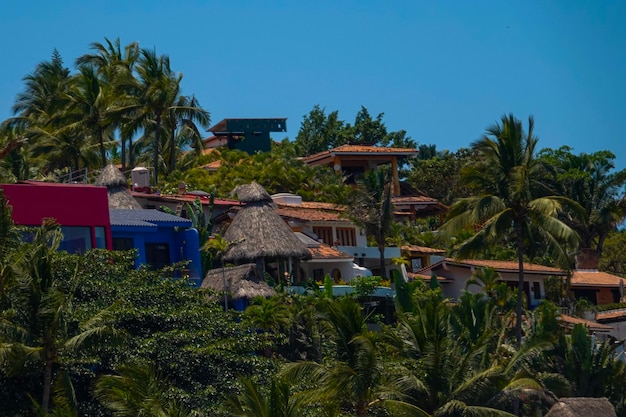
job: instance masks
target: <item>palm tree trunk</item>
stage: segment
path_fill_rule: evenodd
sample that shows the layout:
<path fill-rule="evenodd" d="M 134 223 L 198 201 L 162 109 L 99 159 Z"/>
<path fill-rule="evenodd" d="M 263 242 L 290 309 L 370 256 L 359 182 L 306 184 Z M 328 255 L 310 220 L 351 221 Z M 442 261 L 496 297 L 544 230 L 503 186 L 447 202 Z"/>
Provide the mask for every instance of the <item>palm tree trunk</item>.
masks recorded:
<path fill-rule="evenodd" d="M 102 168 L 106 168 L 106 153 L 104 145 L 103 132 L 103 131 L 102 127 L 98 127 L 98 135 L 99 145 L 102 163 Z"/>
<path fill-rule="evenodd" d="M 170 144 L 170 149 L 168 173 L 170 173 L 174 171 L 176 167 L 176 152 L 175 145 L 176 147 L 175 133 L 175 129 L 171 129 Z"/>
<path fill-rule="evenodd" d="M 524 281 L 523 258 L 523 238 L 521 228 L 516 225 L 516 241 L 518 261 L 518 289 L 517 294 L 516 317 L 516 329 L 515 333 L 516 337 L 516 346 L 518 349 L 521 345 L 522 331 L 522 315 L 523 299 Z"/>
<path fill-rule="evenodd" d="M 382 245 L 378 243 L 379 255 L 379 259 L 381 271 L 381 278 L 386 279 L 385 258 L 384 251 L 385 253 L 385 249 L 384 242 Z"/>
<path fill-rule="evenodd" d="M 53 359 L 49 357 L 46 361 L 44 369 L 44 382 L 43 387 L 42 402 L 41 407 L 46 413 L 49 409 L 50 401 L 51 386 L 52 382 Z"/>
<path fill-rule="evenodd" d="M 124 138 L 120 138 L 121 150 L 121 168 L 122 172 L 125 172 L 126 168 L 126 153 L 125 140 Z"/>
<path fill-rule="evenodd" d="M 158 172 L 159 150 L 160 131 L 161 127 L 161 117 L 159 113 L 157 113 L 155 120 L 156 121 L 155 128 L 154 146 L 153 165 L 153 170 L 154 186 L 157 187 L 158 185 Z"/>

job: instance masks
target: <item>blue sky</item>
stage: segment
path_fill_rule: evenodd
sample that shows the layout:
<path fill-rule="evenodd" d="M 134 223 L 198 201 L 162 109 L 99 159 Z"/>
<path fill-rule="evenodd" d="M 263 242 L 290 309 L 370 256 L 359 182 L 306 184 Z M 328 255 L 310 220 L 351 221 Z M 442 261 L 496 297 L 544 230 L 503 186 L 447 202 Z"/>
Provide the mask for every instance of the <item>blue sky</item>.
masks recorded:
<path fill-rule="evenodd" d="M 338 110 L 340 118 L 352 123 L 362 104 L 374 116 L 384 111 L 384 120 L 389 130 L 404 130 L 420 144 L 436 144 L 439 150 L 467 147 L 484 133 L 485 128 L 510 111 L 523 120 L 533 114 L 540 148 L 570 145 L 575 153 L 608 150 L 615 152 L 618 169 L 626 168 L 625 122 L 626 110 L 626 1 L 440 1 L 432 2 L 410 1 L 325 0 L 309 1 L 123 1 L 116 0 L 10 1 L 0 6 L 0 49 L 4 57 L 0 70 L 0 120 L 9 117 L 15 97 L 23 88 L 22 78 L 57 49 L 70 69 L 78 56 L 89 52 L 89 44 L 119 37 L 123 45 L 137 40 L 142 48 L 156 48 L 157 53 L 169 55 L 173 70 L 183 73 L 183 94 L 195 95 L 212 116 L 213 123 L 228 117 L 288 117 L 286 137 L 295 138 L 303 117 L 317 104 L 329 111 Z"/>

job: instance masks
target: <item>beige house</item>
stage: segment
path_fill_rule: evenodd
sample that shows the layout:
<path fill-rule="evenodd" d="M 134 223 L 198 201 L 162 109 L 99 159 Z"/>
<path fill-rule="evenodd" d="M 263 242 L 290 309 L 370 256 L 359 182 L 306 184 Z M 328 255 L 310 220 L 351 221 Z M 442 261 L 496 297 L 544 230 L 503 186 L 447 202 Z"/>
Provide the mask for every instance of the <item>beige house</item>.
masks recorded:
<path fill-rule="evenodd" d="M 444 296 L 457 300 L 464 289 L 476 294 L 482 290 L 479 286 L 473 285 L 467 286 L 467 282 L 478 269 L 484 267 L 492 268 L 499 273 L 502 281 L 506 282 L 513 288 L 517 288 L 518 282 L 518 263 L 513 261 L 476 260 L 471 259 L 462 260 L 446 258 L 420 270 L 418 274 L 424 277 L 429 277 L 435 274 L 439 279 Z M 524 290 L 530 307 L 535 306 L 545 297 L 545 289 L 544 280 L 550 277 L 563 277 L 567 274 L 560 269 L 536 264 L 524 263 Z"/>

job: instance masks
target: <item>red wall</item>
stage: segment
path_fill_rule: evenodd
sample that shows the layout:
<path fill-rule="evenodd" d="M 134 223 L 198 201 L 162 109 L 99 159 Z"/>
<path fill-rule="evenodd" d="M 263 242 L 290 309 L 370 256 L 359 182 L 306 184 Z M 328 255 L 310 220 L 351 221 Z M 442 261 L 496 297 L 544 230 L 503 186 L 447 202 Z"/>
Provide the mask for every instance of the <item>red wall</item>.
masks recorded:
<path fill-rule="evenodd" d="M 12 217 L 14 222 L 19 225 L 34 226 L 41 226 L 43 218 L 54 218 L 58 224 L 65 226 L 104 226 L 106 233 L 107 247 L 111 248 L 111 235 L 107 188 L 81 184 L 63 184 L 36 182 L 27 182 L 16 184 L 0 184 L 5 196 L 12 208 Z"/>

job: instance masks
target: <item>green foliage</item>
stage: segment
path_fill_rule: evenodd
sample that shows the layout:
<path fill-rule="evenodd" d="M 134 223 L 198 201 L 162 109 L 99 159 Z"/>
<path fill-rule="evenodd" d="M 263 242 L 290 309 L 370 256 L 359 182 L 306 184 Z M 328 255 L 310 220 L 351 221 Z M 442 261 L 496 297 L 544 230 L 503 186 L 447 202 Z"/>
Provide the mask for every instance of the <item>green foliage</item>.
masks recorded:
<path fill-rule="evenodd" d="M 382 277 L 378 276 L 360 276 L 353 279 L 351 283 L 355 290 L 355 297 L 365 297 L 371 295 L 375 291 L 377 287 L 381 285 Z"/>
<path fill-rule="evenodd" d="M 363 105 L 356 115 L 353 126 L 339 119 L 338 111 L 334 111 L 326 115 L 325 109 L 316 104 L 311 111 L 303 117 L 299 131 L 294 142 L 299 155 L 306 156 L 320 152 L 346 144 L 357 144 L 404 148 L 415 148 L 417 144 L 411 138 L 406 136 L 406 131 L 389 132 L 382 119 L 385 113 L 380 113 L 374 119 Z"/>
<path fill-rule="evenodd" d="M 328 298 L 332 298 L 333 296 L 333 281 L 330 275 L 331 274 L 325 274 L 323 283 L 324 289 L 323 293 L 324 297 Z"/>

